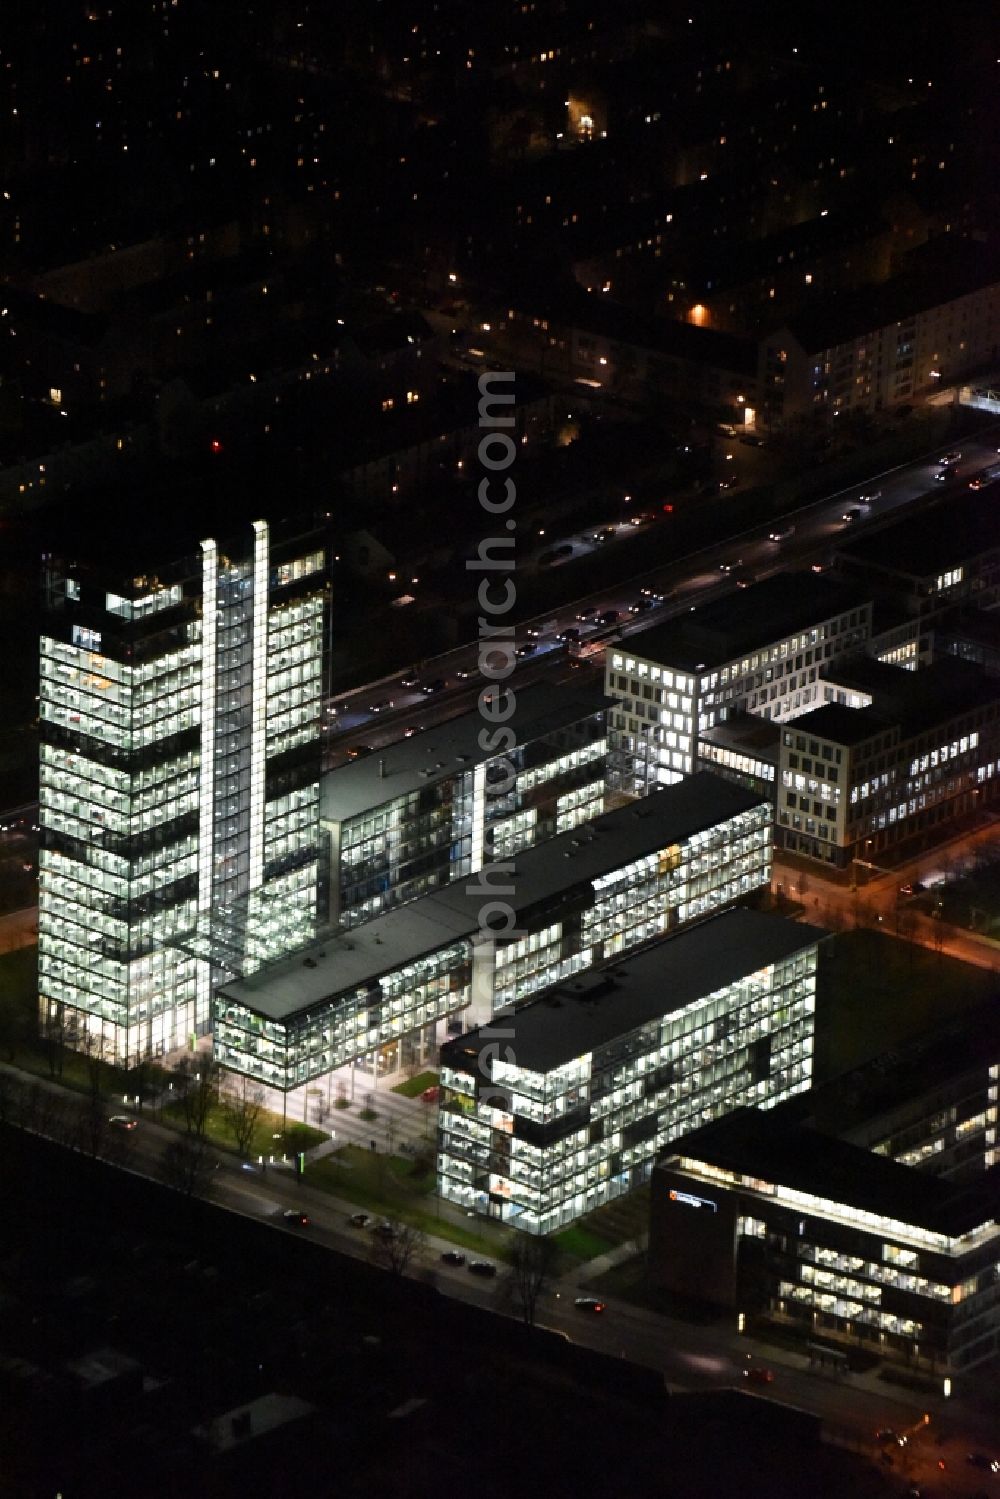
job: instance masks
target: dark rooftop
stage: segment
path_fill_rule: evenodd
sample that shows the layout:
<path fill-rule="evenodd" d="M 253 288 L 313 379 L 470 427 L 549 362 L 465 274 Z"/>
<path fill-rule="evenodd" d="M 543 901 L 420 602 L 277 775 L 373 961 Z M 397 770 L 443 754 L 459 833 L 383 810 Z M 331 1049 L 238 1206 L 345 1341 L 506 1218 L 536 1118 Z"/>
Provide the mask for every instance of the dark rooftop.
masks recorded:
<path fill-rule="evenodd" d="M 1000 280 L 1000 266 L 995 250 L 963 241 L 953 241 L 929 255 L 910 258 L 904 272 L 882 284 L 829 295 L 790 321 L 789 328 L 805 351 L 811 353 L 831 348 L 874 330 L 903 321 L 930 308 L 947 303 Z"/>
<path fill-rule="evenodd" d="M 444 946 L 478 932 L 484 895 L 481 884 L 462 880 L 453 883 L 343 933 L 332 932 L 291 956 L 220 988 L 220 995 L 269 1018 L 284 1020 L 324 1004 Z M 710 773 L 701 772 L 515 856 L 513 872 L 487 864 L 481 878 L 485 886 L 493 866 L 500 894 L 513 885 L 510 905 L 518 915 L 564 895 L 568 899 L 600 877 L 756 807 L 770 805 L 758 795 Z"/>
<path fill-rule="evenodd" d="M 777 1110 L 761 1111 L 741 1108 L 678 1139 L 659 1165 L 669 1169 L 679 1156 L 804 1193 L 950 1237 L 959 1237 L 993 1221 L 997 1209 L 996 1192 L 986 1187 L 962 1187 L 802 1125 L 790 1127 L 786 1118 Z"/>
<path fill-rule="evenodd" d="M 992 486 L 979 492 L 965 491 L 921 512 L 918 525 L 908 515 L 838 550 L 849 565 L 868 567 L 918 580 L 934 579 L 941 573 L 983 553 L 996 551 L 1000 546 L 996 493 Z"/>
<path fill-rule="evenodd" d="M 885 720 L 870 708 L 854 709 L 838 704 L 828 704 L 794 719 L 795 730 L 842 745 L 857 745 L 884 731 L 887 726 Z"/>
<path fill-rule="evenodd" d="M 862 590 L 809 573 L 778 573 L 746 590 L 739 591 L 662 624 L 630 636 L 626 643 L 630 654 L 689 671 L 711 668 L 869 602 Z"/>
<path fill-rule="evenodd" d="M 833 738 L 833 726 L 849 737 L 840 742 L 857 743 L 890 724 L 898 725 L 903 738 L 1000 698 L 1000 679 L 987 674 L 977 665 L 948 656 L 916 672 L 866 656 L 854 656 L 831 663 L 826 669 L 826 687 L 851 689 L 871 695 L 872 706 L 854 710 L 831 702 L 795 720 L 796 727 Z M 851 719 L 858 719 L 858 727 L 853 729 Z M 838 713 L 841 717 L 821 717 Z"/>
<path fill-rule="evenodd" d="M 479 738 L 484 722 L 479 710 L 464 714 L 325 773 L 321 785 L 321 817 L 327 821 L 342 821 L 400 797 L 463 773 L 497 755 L 497 750 L 485 754 Z M 517 691 L 514 714 L 506 721 L 520 747 L 591 716 L 612 703 L 598 687 L 589 691 L 572 686 L 537 683 Z"/>
<path fill-rule="evenodd" d="M 499 1012 L 493 1022 L 502 1020 L 513 1028 L 517 1066 L 543 1074 L 718 990 L 759 969 L 811 947 L 829 934 L 821 929 L 760 912 L 736 908 L 709 919 L 641 953 L 557 985 L 519 1009 Z M 487 1025 L 447 1044 L 446 1052 L 453 1065 L 465 1070 L 478 1069 L 480 1050 L 495 1046 L 496 1031 Z"/>

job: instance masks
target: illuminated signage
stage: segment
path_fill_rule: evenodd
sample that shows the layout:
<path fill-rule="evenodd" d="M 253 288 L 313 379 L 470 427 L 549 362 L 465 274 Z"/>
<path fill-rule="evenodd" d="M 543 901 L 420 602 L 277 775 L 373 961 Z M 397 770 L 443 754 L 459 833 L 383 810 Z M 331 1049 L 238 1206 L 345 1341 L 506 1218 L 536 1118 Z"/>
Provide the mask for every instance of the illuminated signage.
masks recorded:
<path fill-rule="evenodd" d="M 670 1190 L 669 1197 L 671 1201 L 681 1203 L 696 1208 L 706 1208 L 713 1212 L 717 1212 L 717 1205 L 714 1201 L 676 1190 Z"/>

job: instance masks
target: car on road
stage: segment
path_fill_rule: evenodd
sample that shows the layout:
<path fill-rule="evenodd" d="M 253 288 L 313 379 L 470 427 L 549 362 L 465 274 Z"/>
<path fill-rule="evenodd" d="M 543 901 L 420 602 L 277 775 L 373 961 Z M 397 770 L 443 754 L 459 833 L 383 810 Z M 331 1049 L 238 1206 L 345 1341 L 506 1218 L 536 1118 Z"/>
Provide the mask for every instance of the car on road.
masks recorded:
<path fill-rule="evenodd" d="M 364 1212 L 358 1212 L 351 1215 L 349 1219 L 350 1225 L 357 1228 L 366 1228 L 371 1222 L 371 1215 Z"/>
<path fill-rule="evenodd" d="M 649 597 L 640 597 L 632 602 L 628 607 L 628 612 L 633 615 L 641 613 L 657 607 L 657 601 Z"/>
<path fill-rule="evenodd" d="M 744 1369 L 743 1374 L 745 1379 L 752 1383 L 763 1384 L 768 1384 L 772 1383 L 774 1379 L 774 1372 L 768 1368 L 761 1366 L 753 1366 L 748 1368 Z"/>
<path fill-rule="evenodd" d="M 387 1219 L 382 1219 L 376 1225 L 373 1231 L 376 1237 L 385 1240 L 390 1240 L 396 1237 L 396 1227 Z"/>
<path fill-rule="evenodd" d="M 138 1125 L 138 1121 L 132 1116 L 118 1114 L 109 1117 L 108 1124 L 117 1129 L 128 1132 L 136 1129 Z"/>
<path fill-rule="evenodd" d="M 496 1276 L 497 1270 L 496 1265 L 491 1262 L 482 1260 L 473 1260 L 468 1263 L 468 1268 L 470 1272 L 478 1276 L 490 1278 Z"/>
<path fill-rule="evenodd" d="M 988 472 L 984 471 L 973 476 L 969 482 L 969 488 L 974 491 L 980 491 L 991 482 L 991 478 Z"/>
<path fill-rule="evenodd" d="M 738 471 L 734 469 L 727 472 L 718 482 L 719 491 L 725 491 L 736 487 L 740 482 L 740 477 Z"/>
<path fill-rule="evenodd" d="M 764 447 L 765 443 L 763 438 L 755 434 L 743 434 L 739 440 L 743 445 L 753 447 Z"/>
<path fill-rule="evenodd" d="M 744 567 L 739 567 L 731 575 L 735 580 L 737 589 L 745 589 L 751 586 L 756 580 L 756 576 L 748 569 Z"/>
<path fill-rule="evenodd" d="M 607 1304 L 597 1298 L 584 1296 L 575 1298 L 574 1303 L 575 1309 L 585 1312 L 597 1314 L 604 1312 Z"/>
<path fill-rule="evenodd" d="M 354 760 L 363 757 L 372 753 L 372 746 L 360 744 L 357 744 L 346 748 L 346 755 L 349 760 Z"/>
<path fill-rule="evenodd" d="M 719 563 L 719 571 L 725 574 L 729 574 L 736 568 L 742 566 L 742 558 L 734 560 L 726 560 Z"/>
<path fill-rule="evenodd" d="M 653 522 L 656 518 L 656 513 L 652 511 L 644 511 L 631 516 L 629 523 L 634 527 Z"/>
<path fill-rule="evenodd" d="M 617 528 L 614 526 L 605 526 L 590 536 L 591 542 L 596 545 L 602 545 L 614 539 L 617 535 Z"/>
<path fill-rule="evenodd" d="M 404 728 L 403 737 L 408 739 L 423 731 L 423 725 L 409 725 Z"/>
<path fill-rule="evenodd" d="M 881 490 L 873 490 L 859 494 L 858 499 L 859 504 L 865 506 L 870 506 L 881 498 Z"/>
<path fill-rule="evenodd" d="M 590 606 L 578 612 L 576 617 L 578 622 L 583 623 L 591 623 L 596 621 L 599 617 L 600 611 L 597 606 Z"/>
<path fill-rule="evenodd" d="M 615 609 L 602 612 L 598 617 L 597 623 L 602 626 L 610 626 L 616 624 L 621 620 L 622 616 L 621 612 Z"/>
<path fill-rule="evenodd" d="M 863 509 L 857 506 L 850 508 L 843 513 L 842 520 L 845 524 L 850 525 L 856 524 L 864 518 L 865 514 Z"/>
<path fill-rule="evenodd" d="M 966 1463 L 983 1471 L 988 1471 L 995 1474 L 1000 1472 L 1000 1460 L 991 1457 L 981 1452 L 973 1452 L 966 1455 Z"/>
<path fill-rule="evenodd" d="M 450 1265 L 457 1266 L 465 1265 L 466 1261 L 466 1256 L 462 1253 L 456 1250 L 448 1250 L 441 1253 L 440 1257 L 443 1262 Z"/>
<path fill-rule="evenodd" d="M 947 482 L 955 478 L 957 473 L 957 468 L 953 465 L 947 465 L 940 468 L 938 472 L 934 475 L 936 481 L 942 483 Z"/>
<path fill-rule="evenodd" d="M 535 641 L 529 640 L 516 647 L 515 652 L 515 657 L 519 659 L 523 659 L 534 655 L 537 650 L 537 645 Z"/>
<path fill-rule="evenodd" d="M 548 549 L 539 555 L 538 564 L 542 567 L 549 567 L 573 554 L 574 549 L 572 543 L 563 543 L 556 547 Z"/>
<path fill-rule="evenodd" d="M 769 534 L 769 540 L 773 543 L 780 543 L 792 537 L 795 533 L 795 527 L 792 525 L 784 527 L 779 527 L 773 530 Z"/>
<path fill-rule="evenodd" d="M 407 673 L 401 678 L 400 683 L 401 687 L 408 690 L 417 689 L 420 685 L 419 676 L 415 669 Z"/>
<path fill-rule="evenodd" d="M 670 595 L 673 591 L 672 589 L 666 594 L 657 591 L 648 586 L 644 586 L 639 590 L 642 596 L 651 600 L 656 604 L 660 604 L 664 602 L 666 597 Z"/>
<path fill-rule="evenodd" d="M 950 466 L 955 466 L 961 461 L 962 455 L 961 451 L 957 450 L 952 450 L 943 455 L 938 461 L 941 467 Z"/>
<path fill-rule="evenodd" d="M 906 1438 L 900 1436 L 893 1428 L 879 1428 L 875 1434 L 875 1440 L 882 1445 L 896 1445 L 903 1446 L 906 1442 Z"/>
<path fill-rule="evenodd" d="M 446 679 L 435 679 L 422 686 L 421 690 L 425 696 L 430 696 L 442 691 L 446 688 Z"/>
<path fill-rule="evenodd" d="M 925 890 L 925 886 L 919 881 L 908 881 L 900 885 L 898 893 L 902 896 L 910 896 L 921 893 Z"/>
<path fill-rule="evenodd" d="M 561 642 L 567 644 L 580 640 L 580 630 L 575 627 L 569 627 L 560 632 L 557 638 Z"/>
<path fill-rule="evenodd" d="M 310 1219 L 306 1213 L 292 1209 L 287 1209 L 282 1212 L 281 1216 L 286 1225 L 290 1227 L 303 1227 L 309 1225 Z"/>
<path fill-rule="evenodd" d="M 379 714 L 391 710 L 395 704 L 391 698 L 385 698 L 369 704 L 369 712 L 373 714 Z"/>
<path fill-rule="evenodd" d="M 472 669 L 462 668 L 458 668 L 454 674 L 460 680 L 468 680 L 474 674 Z"/>

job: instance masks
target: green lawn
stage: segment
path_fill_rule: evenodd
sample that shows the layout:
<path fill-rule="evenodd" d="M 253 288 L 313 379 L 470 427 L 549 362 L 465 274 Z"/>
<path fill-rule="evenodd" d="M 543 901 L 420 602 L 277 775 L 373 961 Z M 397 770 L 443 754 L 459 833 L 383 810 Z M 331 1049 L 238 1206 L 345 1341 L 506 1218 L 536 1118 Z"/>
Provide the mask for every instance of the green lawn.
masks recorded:
<path fill-rule="evenodd" d="M 553 1236 L 554 1240 L 561 1254 L 572 1260 L 583 1262 L 589 1261 L 608 1251 L 612 1246 L 608 1240 L 591 1231 L 582 1223 L 576 1223 Z"/>
<path fill-rule="evenodd" d="M 444 1205 L 438 1212 L 434 1168 L 422 1169 L 417 1160 L 366 1151 L 356 1146 L 347 1146 L 332 1155 L 325 1156 L 306 1167 L 306 1182 L 371 1212 L 410 1223 L 427 1233 L 491 1258 L 503 1258 L 510 1233 L 505 1229 L 478 1219 L 468 1219 L 468 1225 L 453 1221 Z"/>
<path fill-rule="evenodd" d="M 416 1098 L 427 1089 L 438 1084 L 439 1075 L 432 1071 L 426 1071 L 396 1085 L 390 1090 L 409 1098 Z"/>
<path fill-rule="evenodd" d="M 264 1110 L 258 1119 L 250 1151 L 251 1156 L 292 1155 L 329 1139 L 329 1132 L 315 1129 L 300 1122 L 286 1123 L 283 1133 L 281 1115 Z M 207 1125 L 207 1137 L 215 1146 L 234 1149 L 234 1142 L 221 1105 L 215 1103 L 210 1110 Z M 164 1124 L 183 1128 L 183 1108 L 179 1101 L 164 1107 L 161 1117 Z"/>
<path fill-rule="evenodd" d="M 993 973 L 880 932 L 860 929 L 838 935 L 822 955 L 817 994 L 815 1056 L 815 1074 L 818 1081 L 832 1077 L 904 1042 L 920 1032 L 942 1024 L 990 997 L 996 987 Z"/>

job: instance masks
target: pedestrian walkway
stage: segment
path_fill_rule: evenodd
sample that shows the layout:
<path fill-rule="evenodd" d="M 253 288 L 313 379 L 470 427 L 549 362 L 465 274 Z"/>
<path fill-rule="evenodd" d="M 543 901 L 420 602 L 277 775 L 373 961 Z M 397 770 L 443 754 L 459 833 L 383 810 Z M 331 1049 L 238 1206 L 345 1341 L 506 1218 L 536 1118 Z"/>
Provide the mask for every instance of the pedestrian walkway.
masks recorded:
<path fill-rule="evenodd" d="M 594 1280 L 606 1272 L 636 1256 L 636 1248 L 634 1243 L 628 1242 L 619 1245 L 583 1264 L 565 1271 L 559 1279 L 564 1282 L 573 1282 L 580 1284 Z"/>

